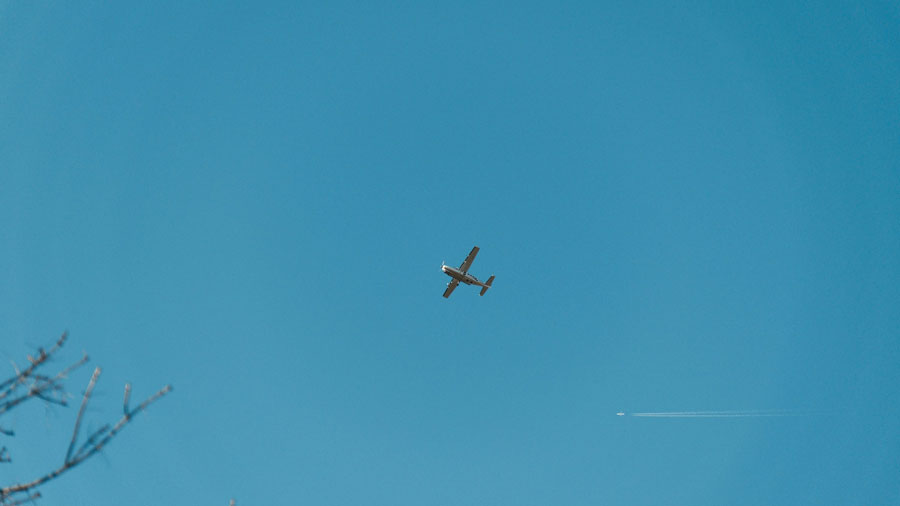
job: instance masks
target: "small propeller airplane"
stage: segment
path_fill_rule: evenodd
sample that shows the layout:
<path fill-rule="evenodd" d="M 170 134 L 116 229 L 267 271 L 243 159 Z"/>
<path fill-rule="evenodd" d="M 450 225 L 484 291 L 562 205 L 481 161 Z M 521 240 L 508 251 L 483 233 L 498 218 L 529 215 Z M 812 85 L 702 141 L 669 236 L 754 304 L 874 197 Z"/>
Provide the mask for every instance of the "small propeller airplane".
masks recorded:
<path fill-rule="evenodd" d="M 442 263 L 442 271 L 453 279 L 449 282 L 445 291 L 443 297 L 448 298 L 460 282 L 470 285 L 474 284 L 482 287 L 480 294 L 482 297 L 491 285 L 495 276 L 491 275 L 489 279 L 483 283 L 470 274 L 467 273 L 479 250 L 479 247 L 475 246 L 458 269 Z"/>

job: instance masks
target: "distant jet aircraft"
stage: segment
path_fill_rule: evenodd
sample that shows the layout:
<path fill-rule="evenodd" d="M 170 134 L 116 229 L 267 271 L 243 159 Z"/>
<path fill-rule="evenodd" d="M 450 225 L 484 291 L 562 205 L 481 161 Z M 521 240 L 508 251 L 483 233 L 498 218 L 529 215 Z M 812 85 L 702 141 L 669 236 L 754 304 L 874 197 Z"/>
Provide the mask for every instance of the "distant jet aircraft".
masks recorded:
<path fill-rule="evenodd" d="M 449 266 L 442 263 L 442 271 L 453 278 L 442 296 L 448 298 L 460 282 L 470 285 L 474 284 L 482 287 L 480 294 L 482 297 L 491 285 L 495 276 L 491 275 L 489 279 L 484 283 L 480 282 L 477 278 L 467 273 L 479 250 L 479 247 L 475 246 L 458 269 Z"/>

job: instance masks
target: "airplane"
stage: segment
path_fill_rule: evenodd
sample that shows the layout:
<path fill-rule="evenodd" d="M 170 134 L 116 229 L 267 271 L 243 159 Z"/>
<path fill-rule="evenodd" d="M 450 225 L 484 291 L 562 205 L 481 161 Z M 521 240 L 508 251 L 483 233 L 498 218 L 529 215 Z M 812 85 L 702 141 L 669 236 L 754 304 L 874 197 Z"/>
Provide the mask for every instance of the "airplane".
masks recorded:
<path fill-rule="evenodd" d="M 445 291 L 443 297 L 448 298 L 460 282 L 470 285 L 474 284 L 482 287 L 480 294 L 482 297 L 491 285 L 495 276 L 491 275 L 489 279 L 483 283 L 470 274 L 467 273 L 479 250 L 479 247 L 475 246 L 458 269 L 442 263 L 442 271 L 453 279 L 449 282 Z"/>

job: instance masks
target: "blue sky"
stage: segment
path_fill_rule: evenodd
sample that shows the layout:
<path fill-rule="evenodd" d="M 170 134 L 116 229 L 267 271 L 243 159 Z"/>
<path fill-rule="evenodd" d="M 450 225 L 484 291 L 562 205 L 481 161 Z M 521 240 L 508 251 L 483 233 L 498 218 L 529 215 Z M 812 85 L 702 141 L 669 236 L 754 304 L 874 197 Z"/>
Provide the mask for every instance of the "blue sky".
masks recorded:
<path fill-rule="evenodd" d="M 94 426 L 117 417 L 122 384 L 130 380 L 141 397 L 171 382 L 176 391 L 138 419 L 99 457 L 45 488 L 43 504 L 224 504 L 233 496 L 242 504 L 400 505 L 529 504 L 694 505 L 894 504 L 900 501 L 900 218 L 900 11 L 889 2 L 798 2 L 782 6 L 652 3 L 358 3 L 3 2 L 0 12 L 0 354 L 13 361 L 68 329 L 72 338 L 62 358 L 77 359 L 82 348 L 105 370 L 87 421 Z M 33 404 L 10 418 L 14 464 L 0 468 L 3 483 L 27 479 L 61 460 L 76 412 Z M 656 419 L 614 416 L 617 411 L 794 409 L 815 414 L 774 418 Z M 457 265 L 475 244 L 482 248 L 471 272 L 497 278 L 487 296 L 463 285 L 446 301 L 440 261 Z M 88 381 L 87 368 L 71 379 L 74 394 Z"/>

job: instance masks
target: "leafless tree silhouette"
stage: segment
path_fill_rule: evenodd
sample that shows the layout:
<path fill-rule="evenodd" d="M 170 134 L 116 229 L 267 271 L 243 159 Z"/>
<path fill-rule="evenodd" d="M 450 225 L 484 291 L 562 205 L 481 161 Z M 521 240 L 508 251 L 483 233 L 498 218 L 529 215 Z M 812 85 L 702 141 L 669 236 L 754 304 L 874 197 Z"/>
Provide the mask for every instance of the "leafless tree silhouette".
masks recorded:
<path fill-rule="evenodd" d="M 28 482 L 18 483 L 0 488 L 0 506 L 12 506 L 31 502 L 41 497 L 39 487 L 59 477 L 99 452 L 114 438 L 142 411 L 173 389 L 168 384 L 135 407 L 130 407 L 131 384 L 125 384 L 123 404 L 123 415 L 114 425 L 106 424 L 87 435 L 79 445 L 79 435 L 83 418 L 94 388 L 102 370 L 98 366 L 94 371 L 83 395 L 69 444 L 62 464 Z M 23 369 L 15 368 L 14 375 L 0 383 L 0 421 L 12 410 L 26 402 L 36 399 L 52 404 L 64 406 L 68 404 L 64 383 L 69 373 L 87 363 L 89 359 L 86 354 L 79 360 L 53 374 L 43 374 L 45 369 L 67 340 L 67 333 L 63 334 L 49 349 L 39 348 L 36 355 L 27 357 L 29 365 Z M 12 456 L 6 446 L 0 446 L 0 463 L 12 462 Z M 0 425 L 0 434 L 9 437 L 14 436 L 14 431 Z"/>

